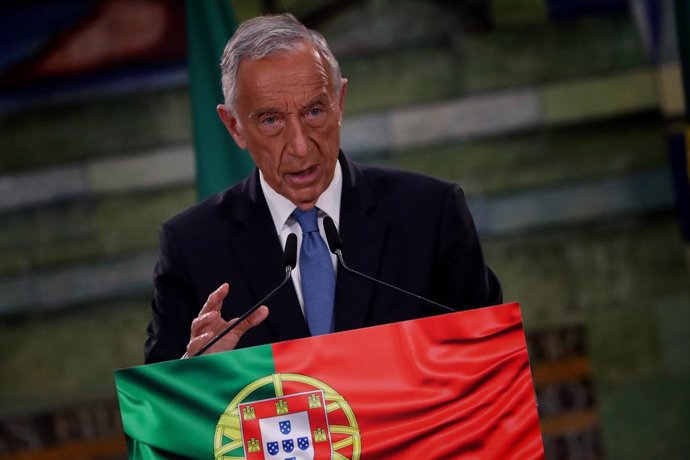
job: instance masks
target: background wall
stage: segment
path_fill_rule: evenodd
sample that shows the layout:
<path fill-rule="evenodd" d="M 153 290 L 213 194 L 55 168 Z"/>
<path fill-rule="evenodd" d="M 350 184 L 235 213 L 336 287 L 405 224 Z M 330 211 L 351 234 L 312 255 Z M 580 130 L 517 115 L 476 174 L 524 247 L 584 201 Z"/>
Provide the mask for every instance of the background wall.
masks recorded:
<path fill-rule="evenodd" d="M 239 20 L 267 11 L 290 11 L 327 37 L 349 82 L 343 137 L 344 150 L 357 160 L 420 171 L 458 182 L 465 189 L 483 241 L 487 260 L 503 282 L 506 301 L 521 301 L 537 390 L 548 458 L 685 458 L 690 447 L 690 362 L 686 355 L 690 347 L 687 243 L 683 242 L 671 164 L 684 109 L 672 1 L 501 0 L 485 1 L 380 0 L 302 1 L 235 1 Z M 12 2 L 0 9 L 0 205 L 0 454 L 12 458 L 123 458 L 124 449 L 115 399 L 112 370 L 141 363 L 159 224 L 195 201 L 190 105 L 186 77 L 183 3 L 163 0 L 74 0 L 63 2 Z"/>

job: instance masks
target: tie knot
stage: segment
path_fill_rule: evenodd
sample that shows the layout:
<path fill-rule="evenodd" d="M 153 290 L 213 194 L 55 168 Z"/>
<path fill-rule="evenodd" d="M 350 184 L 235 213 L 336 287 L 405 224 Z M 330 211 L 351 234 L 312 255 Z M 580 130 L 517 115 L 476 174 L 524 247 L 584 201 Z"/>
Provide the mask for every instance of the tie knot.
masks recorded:
<path fill-rule="evenodd" d="M 298 208 L 293 211 L 292 215 L 298 222 L 301 228 L 303 233 L 315 232 L 319 232 L 317 220 L 318 209 L 315 207 L 308 211 L 303 211 Z"/>

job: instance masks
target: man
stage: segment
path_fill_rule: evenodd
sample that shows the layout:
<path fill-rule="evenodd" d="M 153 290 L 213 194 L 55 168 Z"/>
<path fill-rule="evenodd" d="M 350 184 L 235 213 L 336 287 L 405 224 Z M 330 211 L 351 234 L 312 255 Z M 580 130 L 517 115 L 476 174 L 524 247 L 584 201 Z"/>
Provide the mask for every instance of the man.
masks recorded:
<path fill-rule="evenodd" d="M 258 169 L 244 181 L 200 203 L 162 225 L 160 257 L 154 273 L 155 290 L 145 354 L 147 362 L 175 359 L 197 351 L 228 324 L 226 320 L 240 316 L 282 280 L 282 249 L 289 233 L 297 233 L 301 248 L 293 284 L 286 285 L 268 305 L 262 307 L 208 351 L 213 352 L 398 321 L 439 313 L 425 305 L 337 269 L 334 257 L 314 271 L 310 264 L 312 245 L 325 246 L 317 231 L 302 230 L 304 215 L 314 215 L 323 236 L 323 218 L 330 215 L 341 233 L 344 257 L 352 268 L 459 310 L 501 303 L 501 287 L 492 272 L 486 267 L 474 226 L 459 186 L 417 174 L 354 165 L 340 150 L 340 129 L 348 82 L 341 77 L 338 64 L 321 35 L 304 27 L 291 14 L 250 19 L 241 25 L 228 43 L 221 62 L 225 103 L 217 107 L 218 115 L 239 147 L 248 150 Z M 325 278 L 314 290 L 312 276 Z"/>

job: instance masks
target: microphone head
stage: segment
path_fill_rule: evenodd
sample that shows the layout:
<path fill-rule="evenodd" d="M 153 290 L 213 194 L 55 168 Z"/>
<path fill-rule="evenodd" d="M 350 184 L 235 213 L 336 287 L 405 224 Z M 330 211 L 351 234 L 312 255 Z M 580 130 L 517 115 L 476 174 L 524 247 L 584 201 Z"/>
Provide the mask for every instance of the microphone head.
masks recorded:
<path fill-rule="evenodd" d="M 327 241 L 330 251 L 335 254 L 337 250 L 342 250 L 342 241 L 340 237 L 337 229 L 334 222 L 330 216 L 325 216 L 323 223 Z"/>
<path fill-rule="evenodd" d="M 290 233 L 287 238 L 285 246 L 284 255 L 284 266 L 288 266 L 294 269 L 296 265 L 297 261 L 297 237 L 295 233 Z"/>

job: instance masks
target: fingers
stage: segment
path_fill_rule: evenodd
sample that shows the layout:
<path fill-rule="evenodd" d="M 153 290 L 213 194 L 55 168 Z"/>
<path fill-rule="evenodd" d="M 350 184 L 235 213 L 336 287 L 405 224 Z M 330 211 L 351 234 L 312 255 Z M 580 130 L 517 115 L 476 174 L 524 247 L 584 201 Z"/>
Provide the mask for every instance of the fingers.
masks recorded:
<path fill-rule="evenodd" d="M 229 285 L 224 283 L 209 295 L 206 302 L 201 309 L 197 317 L 192 321 L 190 333 L 190 339 L 187 346 L 187 354 L 191 356 L 211 339 L 215 335 L 224 329 L 227 323 L 220 317 L 220 312 L 223 302 L 229 291 Z"/>
<path fill-rule="evenodd" d="M 190 339 L 188 343 L 186 356 L 193 356 L 213 338 L 224 330 L 228 325 L 237 320 L 236 318 L 227 323 L 221 316 L 220 312 L 223 302 L 229 291 L 228 283 L 224 283 L 209 295 L 206 302 L 201 309 L 197 317 L 192 321 Z M 234 349 L 245 332 L 264 321 L 268 315 L 268 310 L 267 306 L 261 306 L 225 336 L 208 349 L 205 353 L 212 353 Z"/>
<path fill-rule="evenodd" d="M 200 316 L 194 319 L 192 323 L 190 340 L 187 346 L 187 352 L 189 355 L 193 355 L 214 337 L 218 333 L 223 330 L 227 323 L 220 317 L 219 312 L 213 311 Z"/>
<path fill-rule="evenodd" d="M 191 337 L 196 337 L 206 333 L 220 332 L 225 325 L 225 321 L 223 321 L 218 311 L 212 311 L 205 314 L 201 314 L 191 322 Z"/>
<path fill-rule="evenodd" d="M 188 343 L 185 355 L 187 357 L 195 356 L 197 352 L 213 338 L 214 334 L 210 332 L 206 332 L 197 336 L 193 336 Z"/>
<path fill-rule="evenodd" d="M 226 323 L 221 319 L 220 312 L 223 302 L 229 291 L 229 285 L 224 283 L 209 295 L 207 300 L 201 309 L 197 317 L 192 321 L 191 330 L 191 338 L 193 339 L 203 334 L 214 333 L 218 333 L 224 328 Z"/>
<path fill-rule="evenodd" d="M 261 323 L 267 318 L 269 311 L 266 306 L 261 306 L 247 318 L 241 322 L 222 338 L 207 350 L 203 354 L 207 354 L 230 350 L 234 349 L 245 332 Z M 192 356 L 214 337 L 220 330 L 216 332 L 205 332 L 191 339 L 187 347 L 188 356 Z M 238 319 L 234 318 L 227 323 L 223 322 L 225 326 L 232 323 Z"/>
<path fill-rule="evenodd" d="M 227 295 L 229 291 L 229 287 L 228 283 L 224 283 L 210 294 L 206 302 L 203 306 L 198 316 L 200 316 L 206 313 L 213 311 L 219 312 L 222 306 L 223 301 Z"/>
<path fill-rule="evenodd" d="M 266 306 L 263 305 L 254 312 L 231 331 L 237 338 L 237 342 L 241 338 L 243 334 L 253 327 L 257 326 L 259 324 L 265 320 L 268 315 L 269 311 Z"/>
<path fill-rule="evenodd" d="M 248 330 L 264 321 L 268 315 L 269 311 L 266 306 L 261 306 L 247 318 L 241 322 L 235 327 L 224 337 L 217 343 L 221 346 L 214 350 L 215 344 L 209 351 L 210 353 L 220 351 L 225 351 L 234 349 L 241 338 Z M 237 319 L 236 317 L 228 322 L 233 324 Z"/>

